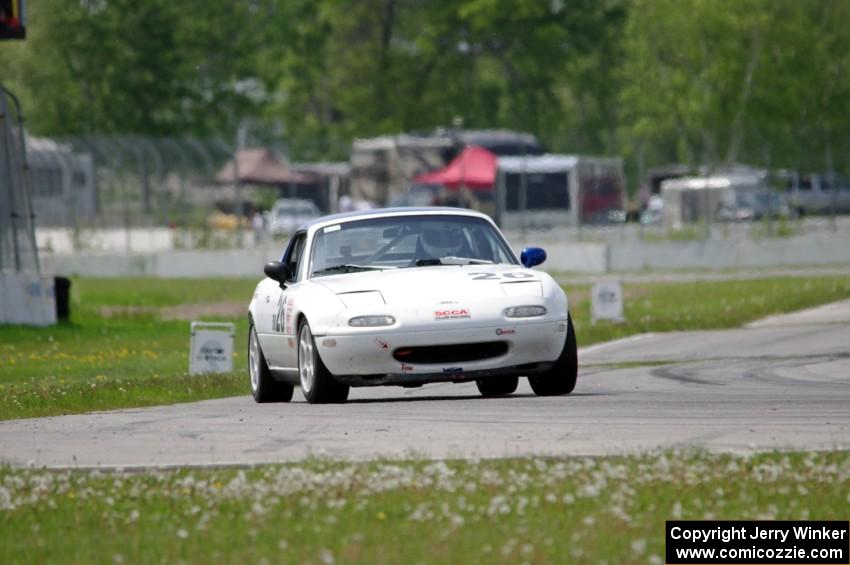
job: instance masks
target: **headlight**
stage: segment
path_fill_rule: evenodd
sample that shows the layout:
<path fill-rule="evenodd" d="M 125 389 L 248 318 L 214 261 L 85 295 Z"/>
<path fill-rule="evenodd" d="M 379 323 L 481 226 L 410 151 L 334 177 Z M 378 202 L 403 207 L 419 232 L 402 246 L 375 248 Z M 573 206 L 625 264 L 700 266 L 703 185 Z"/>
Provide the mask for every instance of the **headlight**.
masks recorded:
<path fill-rule="evenodd" d="M 546 308 L 542 306 L 533 305 L 510 307 L 504 310 L 504 314 L 506 317 L 513 318 L 517 318 L 536 317 L 545 315 L 547 312 Z"/>
<path fill-rule="evenodd" d="M 350 326 L 357 327 L 373 327 L 394 325 L 396 319 L 392 316 L 384 315 L 378 315 L 376 316 L 360 316 L 352 318 L 348 322 Z"/>

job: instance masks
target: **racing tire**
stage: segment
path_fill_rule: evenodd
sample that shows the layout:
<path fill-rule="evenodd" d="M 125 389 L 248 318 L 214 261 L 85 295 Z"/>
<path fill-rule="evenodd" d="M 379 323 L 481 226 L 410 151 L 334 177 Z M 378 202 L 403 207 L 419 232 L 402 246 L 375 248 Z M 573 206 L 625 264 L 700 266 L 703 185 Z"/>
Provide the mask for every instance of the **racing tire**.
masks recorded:
<path fill-rule="evenodd" d="M 535 394 L 539 396 L 548 396 L 565 395 L 571 393 L 576 385 L 578 368 L 577 355 L 577 346 L 574 328 L 570 317 L 568 314 L 567 331 L 567 338 L 563 349 L 554 366 L 550 369 L 542 373 L 528 377 L 529 383 Z"/>
<path fill-rule="evenodd" d="M 518 386 L 518 376 L 507 375 L 476 380 L 477 387 L 482 396 L 489 397 L 502 396 L 511 394 L 515 392 Z"/>
<path fill-rule="evenodd" d="M 252 396 L 257 403 L 284 402 L 289 402 L 293 395 L 294 386 L 288 383 L 276 381 L 272 375 L 261 348 L 253 322 L 249 326 L 248 354 L 249 372 Z"/>
<path fill-rule="evenodd" d="M 305 319 L 299 324 L 298 337 L 298 371 L 303 395 L 310 404 L 343 403 L 347 400 L 350 388 L 348 385 L 338 382 L 323 363 L 318 353 L 309 325 Z"/>

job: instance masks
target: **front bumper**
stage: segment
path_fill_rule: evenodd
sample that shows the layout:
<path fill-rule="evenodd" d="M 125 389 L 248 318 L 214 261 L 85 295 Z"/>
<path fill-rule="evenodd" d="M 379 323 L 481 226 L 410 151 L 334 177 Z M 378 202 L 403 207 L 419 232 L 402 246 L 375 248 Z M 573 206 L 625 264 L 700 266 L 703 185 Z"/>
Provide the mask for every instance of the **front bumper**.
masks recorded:
<path fill-rule="evenodd" d="M 386 385 L 417 386 L 428 383 L 443 382 L 451 382 L 456 383 L 501 376 L 515 375 L 524 376 L 534 375 L 545 371 L 553 367 L 556 362 L 544 362 L 498 368 L 493 369 L 443 373 L 401 373 L 369 375 L 335 375 L 336 380 L 351 386 L 381 386 Z"/>
<path fill-rule="evenodd" d="M 316 341 L 320 357 L 331 373 L 341 381 L 354 385 L 366 385 L 397 384 L 467 380 L 502 374 L 529 374 L 549 368 L 561 354 L 567 335 L 567 320 L 532 321 L 518 320 L 514 323 L 504 323 L 475 327 L 450 328 L 440 327 L 400 332 L 371 330 L 362 332 L 317 336 Z M 445 363 L 404 363 L 394 358 L 393 352 L 400 348 L 487 342 L 504 340 L 508 350 L 500 356 L 480 360 Z"/>

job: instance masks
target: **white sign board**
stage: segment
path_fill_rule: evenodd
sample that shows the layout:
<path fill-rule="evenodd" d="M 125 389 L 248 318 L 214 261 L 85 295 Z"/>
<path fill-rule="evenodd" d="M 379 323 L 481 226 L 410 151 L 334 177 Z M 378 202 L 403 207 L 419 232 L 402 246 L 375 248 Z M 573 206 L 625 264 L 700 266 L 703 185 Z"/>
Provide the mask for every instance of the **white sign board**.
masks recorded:
<path fill-rule="evenodd" d="M 54 290 L 54 279 L 33 273 L 5 271 L 0 273 L 0 323 L 42 326 L 56 325 L 56 310 Z"/>
<path fill-rule="evenodd" d="M 602 281 L 594 284 L 592 291 L 592 322 L 599 320 L 623 321 L 623 305 L 621 285 L 619 281 Z"/>
<path fill-rule="evenodd" d="M 190 374 L 231 372 L 233 368 L 233 347 L 235 328 L 234 323 L 217 323 L 192 321 L 191 326 L 190 355 Z"/>

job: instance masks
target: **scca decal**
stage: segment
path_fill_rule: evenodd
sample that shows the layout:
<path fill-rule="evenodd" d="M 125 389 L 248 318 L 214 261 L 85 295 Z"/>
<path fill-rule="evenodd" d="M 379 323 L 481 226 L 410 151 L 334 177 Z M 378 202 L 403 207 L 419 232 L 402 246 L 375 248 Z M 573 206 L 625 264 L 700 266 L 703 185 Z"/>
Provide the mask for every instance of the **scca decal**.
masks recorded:
<path fill-rule="evenodd" d="M 457 309 L 452 309 L 438 310 L 434 311 L 434 316 L 435 320 L 458 319 L 465 319 L 472 318 L 469 309 L 465 308 L 459 308 Z"/>

